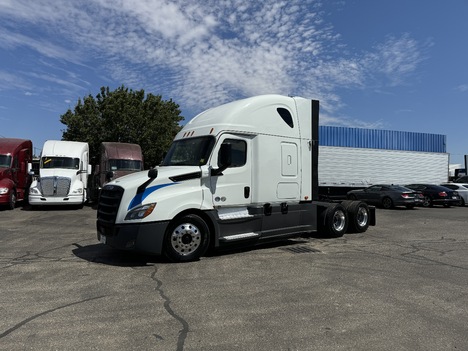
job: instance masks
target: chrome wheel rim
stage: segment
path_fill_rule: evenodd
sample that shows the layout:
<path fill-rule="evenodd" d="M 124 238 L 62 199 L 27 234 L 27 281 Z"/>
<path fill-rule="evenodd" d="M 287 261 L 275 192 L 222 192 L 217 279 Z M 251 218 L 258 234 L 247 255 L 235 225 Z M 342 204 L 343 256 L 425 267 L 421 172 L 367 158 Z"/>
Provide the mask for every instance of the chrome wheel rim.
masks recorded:
<path fill-rule="evenodd" d="M 333 218 L 333 227 L 335 231 L 340 232 L 343 230 L 346 224 L 346 217 L 345 213 L 341 210 L 339 210 L 335 212 Z"/>
<path fill-rule="evenodd" d="M 369 214 L 365 207 L 361 207 L 363 206 L 359 207 L 357 214 L 357 224 L 361 227 L 365 227 L 368 222 L 368 218 Z"/>
<path fill-rule="evenodd" d="M 180 255 L 185 256 L 190 254 L 196 250 L 200 246 L 201 240 L 201 233 L 198 227 L 191 223 L 184 223 L 177 226 L 173 231 L 171 235 L 171 245 L 174 251 Z"/>

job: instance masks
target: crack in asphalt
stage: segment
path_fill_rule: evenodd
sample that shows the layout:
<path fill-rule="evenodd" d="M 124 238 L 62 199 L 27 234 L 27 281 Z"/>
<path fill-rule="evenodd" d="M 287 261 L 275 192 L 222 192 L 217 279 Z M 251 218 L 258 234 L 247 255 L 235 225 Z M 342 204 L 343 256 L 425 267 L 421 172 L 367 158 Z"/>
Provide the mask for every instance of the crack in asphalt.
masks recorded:
<path fill-rule="evenodd" d="M 83 247 L 78 243 L 74 242 L 70 244 L 69 243 L 62 245 L 43 250 L 37 252 L 27 251 L 23 254 L 15 257 L 4 257 L 0 256 L 0 263 L 5 265 L 0 267 L 1 269 L 13 267 L 21 264 L 41 261 L 44 262 L 76 262 L 77 260 L 76 256 L 64 257 L 59 257 L 49 256 L 46 254 L 60 249 L 67 248 L 71 246 L 74 246 L 78 248 Z M 90 241 L 88 240 L 84 240 L 85 242 Z"/>
<path fill-rule="evenodd" d="M 183 351 L 185 342 L 189 330 L 189 326 L 188 322 L 176 313 L 171 306 L 171 299 L 167 296 L 162 288 L 163 282 L 159 279 L 157 277 L 158 268 L 155 265 L 155 269 L 150 278 L 156 282 L 156 290 L 164 301 L 164 307 L 168 314 L 176 320 L 183 326 L 179 333 L 177 344 L 177 351 Z"/>
<path fill-rule="evenodd" d="M 25 325 L 31 321 L 40 317 L 47 314 L 75 305 L 106 297 L 106 295 L 104 295 L 100 296 L 94 297 L 71 303 L 48 310 L 32 316 L 18 323 L 4 332 L 0 334 L 0 339 L 1 339 L 18 329 Z"/>
<path fill-rule="evenodd" d="M 452 248 L 446 248 L 446 249 L 434 247 L 433 245 L 444 244 L 449 244 L 453 245 L 466 244 L 466 242 L 443 238 L 439 240 L 420 240 L 410 241 L 405 244 L 401 244 L 393 242 L 392 244 L 397 247 L 407 251 L 396 255 L 384 254 L 384 253 L 368 250 L 364 247 L 356 248 L 357 251 L 377 256 L 385 257 L 390 259 L 416 263 L 422 265 L 431 265 L 444 266 L 464 270 L 468 270 L 468 267 L 444 262 L 443 261 L 428 257 L 422 253 L 426 253 L 425 252 L 438 254 L 437 256 L 442 257 L 451 252 L 456 251 Z"/>

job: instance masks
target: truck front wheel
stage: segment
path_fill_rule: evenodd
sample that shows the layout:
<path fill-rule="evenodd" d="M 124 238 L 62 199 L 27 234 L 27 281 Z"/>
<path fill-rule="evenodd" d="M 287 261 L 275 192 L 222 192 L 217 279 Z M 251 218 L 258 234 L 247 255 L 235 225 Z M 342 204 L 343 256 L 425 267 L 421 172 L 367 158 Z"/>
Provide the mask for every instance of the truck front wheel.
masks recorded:
<path fill-rule="evenodd" d="M 8 207 L 9 209 L 13 210 L 15 208 L 17 199 L 16 191 L 13 188 L 10 192 Z"/>
<path fill-rule="evenodd" d="M 164 239 L 164 253 L 172 262 L 184 262 L 198 260 L 206 251 L 209 245 L 209 230 L 207 225 L 203 219 L 198 216 L 193 214 L 190 214 L 177 219 L 169 226 Z"/>

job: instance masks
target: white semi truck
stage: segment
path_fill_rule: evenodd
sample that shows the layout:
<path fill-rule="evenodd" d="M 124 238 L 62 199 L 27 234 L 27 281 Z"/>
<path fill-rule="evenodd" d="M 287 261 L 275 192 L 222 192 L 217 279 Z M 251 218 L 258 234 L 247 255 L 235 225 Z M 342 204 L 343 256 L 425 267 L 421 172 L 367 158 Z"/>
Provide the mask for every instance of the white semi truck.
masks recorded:
<path fill-rule="evenodd" d="M 136 250 L 154 254 L 164 254 L 173 261 L 188 261 L 198 259 L 208 248 L 240 243 L 251 244 L 316 231 L 332 236 L 340 236 L 348 231 L 365 232 L 369 225 L 375 225 L 375 210 L 362 202 L 348 200 L 342 203 L 318 201 L 318 135 L 319 101 L 276 95 L 264 95 L 232 102 L 210 109 L 193 118 L 177 135 L 162 164 L 152 170 L 137 173 L 114 180 L 103 187 L 97 209 L 97 237 L 103 244 L 119 249 Z"/>
<path fill-rule="evenodd" d="M 89 147 L 87 143 L 81 142 L 69 141 L 47 140 L 44 144 L 41 155 L 39 170 L 39 176 L 32 182 L 29 193 L 29 202 L 31 206 L 44 205 L 75 205 L 82 206 L 88 199 L 88 194 L 87 190 L 88 178 L 92 171 L 92 167 L 89 163 Z"/>

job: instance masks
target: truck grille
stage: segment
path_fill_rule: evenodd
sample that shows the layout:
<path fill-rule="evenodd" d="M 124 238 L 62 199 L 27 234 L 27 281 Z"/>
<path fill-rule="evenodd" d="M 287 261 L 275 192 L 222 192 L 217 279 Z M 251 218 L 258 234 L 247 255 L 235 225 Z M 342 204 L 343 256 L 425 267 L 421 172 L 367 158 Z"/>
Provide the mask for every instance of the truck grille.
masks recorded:
<path fill-rule="evenodd" d="M 100 224 L 104 225 L 109 224 L 114 224 L 115 222 L 119 206 L 124 192 L 123 188 L 113 185 L 115 186 L 105 186 L 101 191 L 98 204 L 97 215 L 97 220 Z"/>
<path fill-rule="evenodd" d="M 43 196 L 54 197 L 64 197 L 68 195 L 70 189 L 71 179 L 67 177 L 41 177 L 40 180 L 41 192 Z"/>

